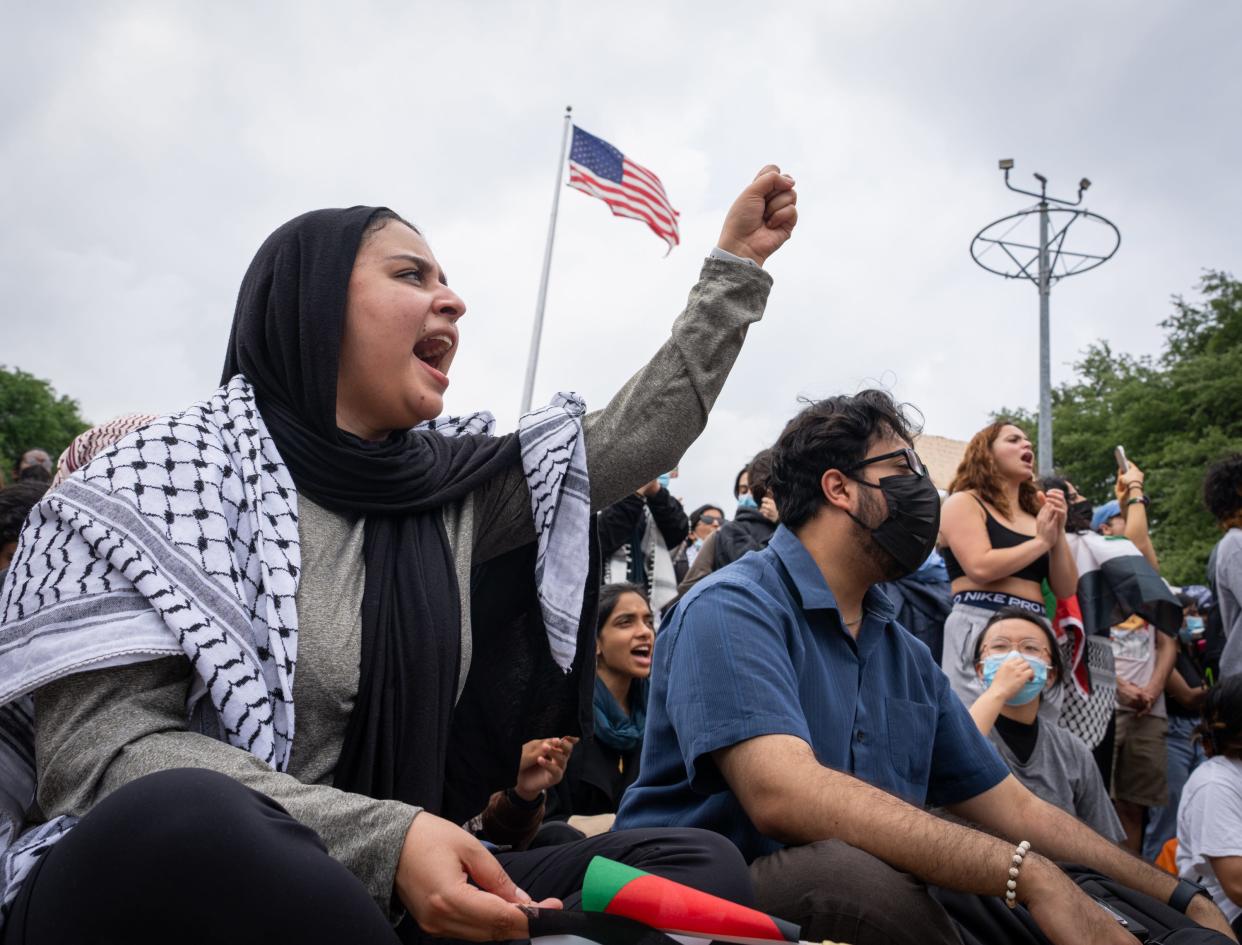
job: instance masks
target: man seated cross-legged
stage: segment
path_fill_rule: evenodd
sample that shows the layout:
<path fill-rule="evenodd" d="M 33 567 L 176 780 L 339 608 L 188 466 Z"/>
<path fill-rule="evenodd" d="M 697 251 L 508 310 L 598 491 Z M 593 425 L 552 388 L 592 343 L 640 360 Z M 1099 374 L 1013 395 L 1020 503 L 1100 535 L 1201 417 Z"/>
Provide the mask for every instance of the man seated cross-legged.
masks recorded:
<path fill-rule="evenodd" d="M 1017 781 L 974 723 L 926 648 L 895 622 L 892 605 L 874 585 L 917 569 L 933 548 L 939 525 L 938 495 L 911 446 L 912 432 L 899 406 L 881 391 L 813 403 L 789 423 L 776 445 L 770 487 L 783 521 L 765 550 L 750 554 L 695 586 L 665 621 L 659 640 L 639 779 L 622 800 L 617 827 L 669 825 L 711 828 L 733 840 L 749 862 L 761 908 L 803 925 L 804 937 L 867 943 L 960 942 L 958 928 L 928 887 L 991 897 L 1022 907 L 1053 943 L 1131 943 L 1135 939 L 1053 864 L 1057 860 L 1084 864 L 1154 898 L 1176 905 L 1201 924 L 1227 933 L 1225 918 L 1199 890 L 1129 855 L 1065 812 L 1039 799 Z M 941 807 L 982 829 L 972 829 L 924 811 L 924 805 Z"/>

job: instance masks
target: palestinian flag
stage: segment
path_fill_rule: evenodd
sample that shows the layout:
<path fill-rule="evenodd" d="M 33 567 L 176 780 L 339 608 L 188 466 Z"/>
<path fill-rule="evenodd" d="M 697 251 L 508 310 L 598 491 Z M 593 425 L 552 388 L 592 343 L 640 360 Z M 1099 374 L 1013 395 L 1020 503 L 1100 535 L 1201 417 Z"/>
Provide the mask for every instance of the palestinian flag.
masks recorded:
<path fill-rule="evenodd" d="M 760 912 L 608 859 L 596 856 L 591 862 L 585 874 L 582 893 L 583 911 L 625 917 L 670 934 L 756 945 L 766 945 L 773 942 L 799 942 L 801 932 L 796 925 Z"/>
<path fill-rule="evenodd" d="M 1182 623 L 1182 609 L 1179 601 L 1133 543 L 1124 537 L 1103 536 L 1088 531 L 1066 535 L 1080 575 L 1076 593 L 1085 635 L 1107 635 L 1111 627 L 1121 623 L 1132 615 L 1138 615 L 1167 634 L 1176 634 Z"/>
<path fill-rule="evenodd" d="M 1076 595 L 1061 599 L 1055 598 L 1047 581 L 1043 581 L 1042 587 L 1048 617 L 1062 651 L 1067 654 L 1067 673 L 1075 689 L 1082 698 L 1089 698 L 1091 691 L 1089 666 L 1084 658 L 1086 647 L 1086 636 L 1081 612 Z"/>

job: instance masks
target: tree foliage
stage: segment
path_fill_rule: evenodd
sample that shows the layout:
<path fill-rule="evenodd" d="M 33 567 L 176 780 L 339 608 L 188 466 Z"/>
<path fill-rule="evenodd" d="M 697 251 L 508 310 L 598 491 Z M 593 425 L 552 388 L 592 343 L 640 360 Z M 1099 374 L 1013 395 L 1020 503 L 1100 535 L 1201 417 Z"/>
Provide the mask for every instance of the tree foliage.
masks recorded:
<path fill-rule="evenodd" d="M 81 416 L 79 404 L 69 396 L 57 395 L 50 383 L 19 369 L 0 366 L 0 468 L 6 478 L 11 474 L 20 455 L 27 450 L 37 447 L 46 450 L 54 461 L 77 435 L 90 426 Z"/>
<path fill-rule="evenodd" d="M 1076 377 L 1053 391 L 1054 456 L 1059 470 L 1096 504 L 1113 497 L 1114 448 L 1120 444 L 1147 475 L 1151 529 L 1164 574 L 1173 584 L 1204 583 L 1207 556 L 1220 534 L 1202 504 L 1202 479 L 1207 466 L 1226 453 L 1242 450 L 1242 283 L 1225 272 L 1208 271 L 1201 281 L 1202 302 L 1195 304 L 1174 296 L 1172 314 L 1160 324 L 1167 331 L 1163 351 L 1158 357 L 1136 357 L 1116 352 L 1106 340 L 1090 346 L 1074 366 Z M 997 411 L 1020 422 L 1035 437 L 1035 417 L 1027 410 Z"/>

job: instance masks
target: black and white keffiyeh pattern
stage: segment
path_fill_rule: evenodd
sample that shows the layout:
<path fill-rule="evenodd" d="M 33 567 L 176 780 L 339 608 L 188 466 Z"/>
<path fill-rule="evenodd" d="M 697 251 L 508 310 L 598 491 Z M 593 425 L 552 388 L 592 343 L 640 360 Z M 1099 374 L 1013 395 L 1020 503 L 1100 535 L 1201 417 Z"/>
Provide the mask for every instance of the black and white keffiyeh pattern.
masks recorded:
<path fill-rule="evenodd" d="M 27 521 L 0 597 L 0 707 L 5 730 L 30 728 L 30 693 L 49 682 L 79 672 L 183 653 L 191 662 L 197 679 L 187 711 L 187 722 L 257 756 L 277 771 L 287 770 L 295 725 L 293 693 L 298 625 L 295 601 L 301 564 L 295 488 L 258 411 L 252 386 L 239 374 L 204 402 L 126 436 L 43 499 Z M 538 541 L 537 583 L 552 656 L 565 672 L 573 665 L 586 576 L 589 494 L 580 398 L 560 394 L 552 405 L 521 419 L 519 437 Z M 0 862 L 0 905 L 7 907 L 37 857 L 74 823 L 64 816 L 27 832 L 9 846 Z M 435 420 L 426 427 L 445 436 L 493 432 L 490 415 Z M 3 764 L 25 769 L 29 793 L 34 783 L 30 755 L 8 750 L 7 739 L 0 741 Z M 18 829 L 6 821 L 0 825 L 12 837 Z"/>

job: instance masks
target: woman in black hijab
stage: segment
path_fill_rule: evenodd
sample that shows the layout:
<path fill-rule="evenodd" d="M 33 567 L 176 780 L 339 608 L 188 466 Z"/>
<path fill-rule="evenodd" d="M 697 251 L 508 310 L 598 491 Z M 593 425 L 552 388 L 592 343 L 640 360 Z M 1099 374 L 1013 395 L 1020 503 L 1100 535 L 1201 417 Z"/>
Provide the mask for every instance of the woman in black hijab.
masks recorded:
<path fill-rule="evenodd" d="M 76 940 L 393 941 L 392 922 L 403 940 L 424 933 L 476 940 L 520 938 L 528 933 L 521 903 L 574 904 L 586 861 L 599 853 L 745 901 L 751 895 L 740 858 L 715 835 L 684 831 L 624 832 L 561 848 L 494 855 L 457 826 L 513 778 L 522 739 L 575 730 L 590 713 L 591 645 L 579 646 L 572 674 L 559 673 L 555 636 L 529 632 L 550 616 L 535 579 L 555 562 L 537 514 L 540 463 L 560 461 L 520 439 L 411 429 L 440 415 L 464 307 L 420 233 L 389 210 L 362 207 L 305 214 L 277 230 L 263 245 L 243 281 L 221 388 L 212 400 L 129 436 L 66 482 L 39 514 L 45 525 L 16 563 L 29 579 L 48 557 L 37 545 L 45 532 L 83 540 L 96 531 L 72 523 L 83 516 L 109 534 L 83 546 L 98 556 L 75 583 L 85 590 L 101 571 L 111 579 L 65 636 L 93 640 L 170 628 L 172 643 L 114 647 L 92 665 L 60 660 L 34 690 L 39 808 L 64 829 L 30 867 L 9 906 L 3 944 Z M 672 466 L 699 431 L 771 283 L 760 264 L 788 238 L 796 219 L 792 181 L 770 166 L 739 197 L 670 340 L 604 411 L 583 420 L 591 510 L 606 505 Z M 47 625 L 25 582 L 5 586 L 6 623 L 42 644 Z M 590 599 L 575 617 L 581 639 L 592 640 Z"/>

